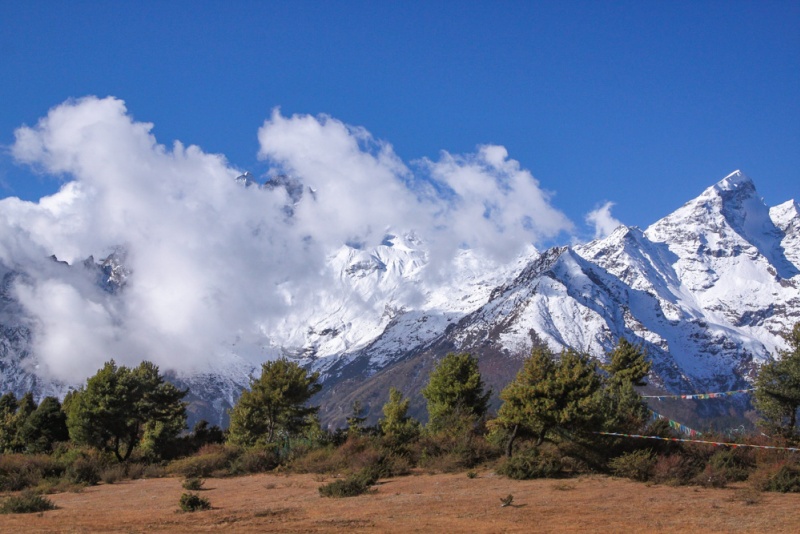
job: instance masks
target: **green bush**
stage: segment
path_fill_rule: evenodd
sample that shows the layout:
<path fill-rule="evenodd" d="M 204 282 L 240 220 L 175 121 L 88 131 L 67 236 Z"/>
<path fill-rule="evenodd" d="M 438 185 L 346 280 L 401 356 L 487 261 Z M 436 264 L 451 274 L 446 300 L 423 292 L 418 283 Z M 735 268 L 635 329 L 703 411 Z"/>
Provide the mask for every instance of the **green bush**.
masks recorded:
<path fill-rule="evenodd" d="M 319 487 L 320 496 L 337 498 L 358 496 L 367 493 L 372 485 L 377 481 L 377 476 L 375 470 L 365 469 L 344 479 L 338 480 Z"/>
<path fill-rule="evenodd" d="M 211 508 L 210 502 L 206 499 L 196 494 L 188 493 L 182 493 L 179 503 L 181 510 L 185 512 L 194 512 L 200 510 L 207 510 Z"/>
<path fill-rule="evenodd" d="M 728 481 L 745 481 L 755 466 L 752 450 L 739 449 L 727 449 L 719 451 L 713 454 L 709 460 L 708 464 L 713 470 L 722 472 L 722 473 Z"/>
<path fill-rule="evenodd" d="M 128 472 L 127 465 L 117 464 L 108 467 L 102 470 L 99 475 L 99 479 L 106 484 L 112 484 L 128 477 Z"/>
<path fill-rule="evenodd" d="M 754 467 L 754 463 L 750 451 L 743 451 L 740 449 L 725 449 L 716 452 L 710 457 L 702 472 L 693 478 L 693 483 L 708 487 L 725 487 L 728 483 L 746 480 Z"/>
<path fill-rule="evenodd" d="M 523 480 L 554 477 L 562 473 L 563 469 L 563 465 L 560 456 L 557 451 L 540 446 L 522 451 L 514 456 L 506 459 L 498 466 L 497 473 L 512 479 L 519 480 Z"/>
<path fill-rule="evenodd" d="M 768 478 L 763 488 L 764 490 L 769 491 L 786 493 L 790 492 L 795 493 L 800 493 L 800 466 L 787 464 L 780 466 L 774 474 Z"/>
<path fill-rule="evenodd" d="M 231 463 L 230 470 L 231 474 L 236 475 L 267 472 L 275 468 L 280 464 L 280 455 L 277 447 L 261 448 L 257 447 L 246 450 Z"/>
<path fill-rule="evenodd" d="M 33 513 L 56 509 L 56 507 L 51 500 L 27 489 L 18 495 L 13 495 L 6 498 L 0 506 L 0 513 L 4 514 L 17 513 Z"/>
<path fill-rule="evenodd" d="M 72 462 L 66 469 L 66 478 L 72 483 L 77 484 L 96 485 L 101 479 L 101 473 L 102 465 L 98 462 L 96 458 L 86 457 L 79 457 Z"/>
<path fill-rule="evenodd" d="M 349 437 L 340 447 L 328 446 L 311 450 L 304 454 L 293 459 L 289 465 L 290 470 L 300 473 L 311 473 L 330 474 L 344 472 L 356 472 L 365 468 L 378 465 L 382 471 L 382 476 L 390 476 L 408 473 L 411 467 L 409 459 L 402 455 L 392 453 L 384 449 L 379 439 L 367 436 Z"/>
<path fill-rule="evenodd" d="M 615 475 L 639 481 L 646 481 L 651 478 L 656 462 L 656 456 L 650 449 L 646 449 L 623 454 L 609 461 L 609 467 Z"/>
<path fill-rule="evenodd" d="M 43 454 L 0 454 L 0 491 L 18 491 L 38 485 L 43 479 L 48 478 L 60 477 L 65 472 L 60 463 Z"/>
<path fill-rule="evenodd" d="M 417 442 L 412 453 L 419 458 L 419 466 L 441 472 L 456 472 L 475 467 L 485 462 L 498 458 L 501 454 L 501 449 L 487 440 L 482 433 L 482 428 L 460 428 L 452 432 L 442 431 L 434 433 L 427 432 Z"/>
<path fill-rule="evenodd" d="M 229 473 L 231 465 L 242 454 L 242 450 L 238 447 L 214 444 L 203 446 L 196 455 L 171 462 L 167 468 L 168 473 L 181 475 L 188 478 L 193 477 L 204 478 L 222 474 L 225 475 Z"/>
<path fill-rule="evenodd" d="M 369 486 L 362 481 L 348 476 L 347 478 L 335 481 L 319 487 L 319 492 L 321 496 L 334 498 L 351 497 L 361 495 L 369 491 Z"/>
<path fill-rule="evenodd" d="M 200 478 L 192 477 L 193 478 L 188 478 L 182 483 L 182 487 L 187 490 L 193 491 L 197 491 L 201 490 L 204 484 L 204 480 Z"/>

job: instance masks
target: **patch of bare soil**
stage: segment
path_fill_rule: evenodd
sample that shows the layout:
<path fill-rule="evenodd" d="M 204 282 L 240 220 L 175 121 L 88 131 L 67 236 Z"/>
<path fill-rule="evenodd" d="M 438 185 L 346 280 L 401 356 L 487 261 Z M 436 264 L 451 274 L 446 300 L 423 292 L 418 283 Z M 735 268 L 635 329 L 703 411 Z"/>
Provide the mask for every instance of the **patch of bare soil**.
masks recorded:
<path fill-rule="evenodd" d="M 182 489 L 179 478 L 140 480 L 88 488 L 80 493 L 63 493 L 49 496 L 59 509 L 38 514 L 0 516 L 0 532 L 198 532 L 209 531 L 266 532 L 656 532 L 700 531 L 705 532 L 800 532 L 800 495 L 767 493 L 754 494 L 743 488 L 713 489 L 651 485 L 599 476 L 560 480 L 513 481 L 486 471 L 471 479 L 464 474 L 419 475 L 382 480 L 369 495 L 340 499 L 323 498 L 317 491 L 322 482 L 318 475 L 284 475 L 268 474 L 225 479 L 209 479 L 200 494 L 210 500 L 213 510 L 190 513 L 177 512 Z M 501 498 L 514 495 L 510 506 L 501 506 Z"/>

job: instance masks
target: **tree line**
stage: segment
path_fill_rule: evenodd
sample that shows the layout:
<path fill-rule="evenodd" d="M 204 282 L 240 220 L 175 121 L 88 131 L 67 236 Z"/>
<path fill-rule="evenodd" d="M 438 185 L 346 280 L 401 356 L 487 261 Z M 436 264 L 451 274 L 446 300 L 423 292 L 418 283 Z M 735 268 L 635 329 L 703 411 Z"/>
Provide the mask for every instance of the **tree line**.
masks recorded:
<path fill-rule="evenodd" d="M 330 443 L 365 434 L 378 436 L 387 451 L 402 454 L 412 443 L 427 440 L 426 451 L 444 447 L 476 448 L 476 440 L 489 440 L 509 459 L 520 449 L 536 451 L 544 442 L 569 440 L 579 444 L 593 443 L 612 448 L 620 444 L 598 438 L 597 432 L 636 433 L 649 423 L 649 411 L 636 389 L 645 385 L 650 366 L 643 349 L 621 338 L 602 365 L 589 356 L 570 349 L 555 354 L 543 344 L 535 345 L 516 376 L 499 394 L 502 404 L 493 418 L 487 413 L 492 392 L 486 389 L 474 355 L 450 353 L 435 366 L 422 393 L 427 402 L 428 420 L 425 426 L 408 415 L 409 399 L 392 387 L 377 426 L 366 428 L 361 406 L 356 402 L 346 428 L 330 435 L 323 431 L 317 416 L 318 408 L 307 403 L 321 389 L 318 375 L 285 358 L 265 363 L 230 411 L 230 427 L 224 431 L 203 421 L 187 434 L 185 391 L 166 381 L 157 366 L 147 361 L 131 368 L 109 361 L 79 389 L 68 393 L 62 404 L 56 397 L 45 397 L 38 405 L 30 392 L 18 399 L 10 392 L 0 397 L 0 452 L 49 453 L 58 443 L 69 442 L 111 455 L 120 463 L 128 461 L 136 450 L 139 458 L 159 462 L 192 453 L 205 443 L 222 442 L 245 448 L 291 447 L 291 443 Z M 800 403 L 800 322 L 787 337 L 789 349 L 780 353 L 780 358 L 763 366 L 756 380 L 754 401 L 764 430 L 792 443 L 798 442 L 797 413 Z"/>

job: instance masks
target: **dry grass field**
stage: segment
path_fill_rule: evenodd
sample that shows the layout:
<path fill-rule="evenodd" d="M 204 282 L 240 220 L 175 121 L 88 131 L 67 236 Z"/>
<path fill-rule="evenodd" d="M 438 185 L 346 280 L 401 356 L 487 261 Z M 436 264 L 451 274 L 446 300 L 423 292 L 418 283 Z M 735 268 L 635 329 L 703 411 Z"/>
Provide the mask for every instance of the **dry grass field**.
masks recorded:
<path fill-rule="evenodd" d="M 59 509 L 42 513 L 0 516 L 0 532 L 201 532 L 206 531 L 251 532 L 465 532 L 770 532 L 800 532 L 800 494 L 750 493 L 745 486 L 722 489 L 650 485 L 602 476 L 587 476 L 574 479 L 515 481 L 482 470 L 474 479 L 463 474 L 415 475 L 380 481 L 371 494 L 342 499 L 320 498 L 317 488 L 325 481 L 317 475 L 289 475 L 264 474 L 233 478 L 207 480 L 201 494 L 211 501 L 212 510 L 190 513 L 178 512 L 178 502 L 183 491 L 180 478 L 140 480 L 90 487 L 78 493 L 62 493 L 49 496 Z M 501 508 L 500 498 L 513 494 L 513 505 Z"/>

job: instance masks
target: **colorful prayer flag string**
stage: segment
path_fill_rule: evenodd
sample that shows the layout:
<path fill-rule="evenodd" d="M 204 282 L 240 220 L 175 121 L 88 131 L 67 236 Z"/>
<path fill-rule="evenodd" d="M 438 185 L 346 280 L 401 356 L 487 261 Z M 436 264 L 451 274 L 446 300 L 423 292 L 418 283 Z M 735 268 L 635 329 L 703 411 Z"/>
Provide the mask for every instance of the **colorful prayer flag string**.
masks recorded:
<path fill-rule="evenodd" d="M 717 398 L 755 391 L 755 388 L 748 388 L 750 389 L 735 390 L 722 392 L 676 395 L 642 395 L 641 398 L 653 398 L 658 400 L 669 399 L 686 399 L 703 400 Z"/>
<path fill-rule="evenodd" d="M 800 448 L 761 445 L 734 443 L 720 442 L 680 438 L 668 438 L 657 436 L 653 436 L 630 434 L 607 432 L 592 432 L 595 434 L 620 437 L 660 440 L 665 441 L 682 442 L 706 444 L 718 446 L 726 446 L 734 448 L 744 447 L 773 450 L 783 450 L 793 452 L 800 452 Z"/>
<path fill-rule="evenodd" d="M 671 428 L 691 437 L 695 437 L 703 434 L 682 424 L 678 422 L 665 417 L 651 410 L 651 413 L 654 420 L 663 420 L 668 421 L 668 423 Z"/>

